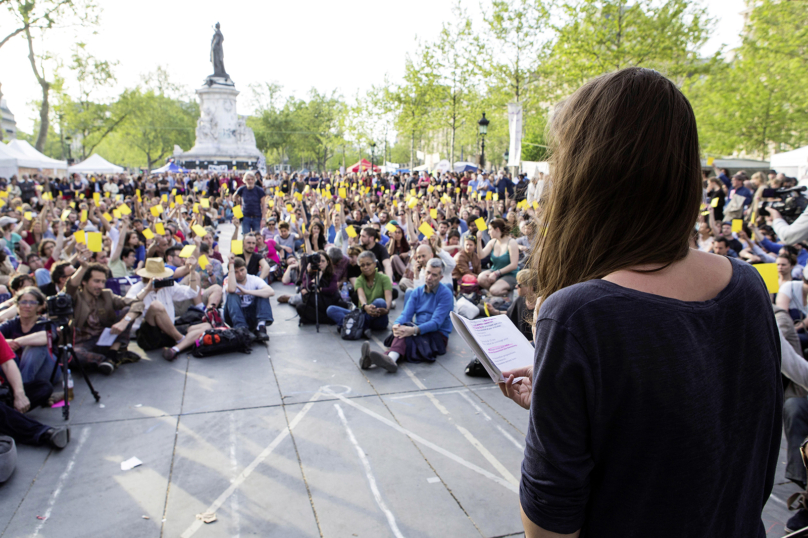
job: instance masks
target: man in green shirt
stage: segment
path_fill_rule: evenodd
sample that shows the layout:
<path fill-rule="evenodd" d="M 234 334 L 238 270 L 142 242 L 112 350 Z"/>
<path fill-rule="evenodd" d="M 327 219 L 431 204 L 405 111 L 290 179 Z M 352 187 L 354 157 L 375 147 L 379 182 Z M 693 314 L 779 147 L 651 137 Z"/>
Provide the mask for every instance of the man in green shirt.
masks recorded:
<path fill-rule="evenodd" d="M 357 262 L 362 273 L 355 281 L 355 286 L 358 298 L 359 306 L 364 312 L 366 317 L 365 323 L 369 330 L 384 329 L 388 327 L 388 313 L 391 308 L 393 292 L 392 283 L 387 275 L 378 271 L 376 258 L 372 251 L 364 251 L 358 257 Z M 350 310 L 334 305 L 327 308 L 327 314 L 341 329 L 343 319 Z"/>

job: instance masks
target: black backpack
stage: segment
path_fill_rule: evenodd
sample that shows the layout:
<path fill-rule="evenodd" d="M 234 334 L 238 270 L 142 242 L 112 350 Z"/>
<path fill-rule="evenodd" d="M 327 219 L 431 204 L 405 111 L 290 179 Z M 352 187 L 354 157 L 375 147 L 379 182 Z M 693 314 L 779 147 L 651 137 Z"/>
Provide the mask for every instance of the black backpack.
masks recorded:
<path fill-rule="evenodd" d="M 365 315 L 362 309 L 354 309 L 345 315 L 342 326 L 341 337 L 344 340 L 357 340 L 363 337 L 365 329 Z"/>
<path fill-rule="evenodd" d="M 236 351 L 248 354 L 251 352 L 251 347 L 253 340 L 253 334 L 245 327 L 239 327 L 235 328 L 215 328 L 207 330 L 196 342 L 191 354 L 195 357 L 200 358 Z"/>

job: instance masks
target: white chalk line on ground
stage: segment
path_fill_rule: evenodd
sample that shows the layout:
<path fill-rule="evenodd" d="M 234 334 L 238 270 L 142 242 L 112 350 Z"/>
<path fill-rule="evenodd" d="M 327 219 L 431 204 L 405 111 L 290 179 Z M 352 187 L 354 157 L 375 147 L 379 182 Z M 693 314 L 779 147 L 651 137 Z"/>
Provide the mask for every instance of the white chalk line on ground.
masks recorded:
<path fill-rule="evenodd" d="M 231 411 L 229 418 L 229 438 L 230 446 L 229 455 L 232 472 L 235 474 L 238 470 L 237 451 L 237 414 Z M 239 503 L 238 494 L 234 491 L 230 500 L 230 507 L 233 520 L 233 525 L 235 529 L 234 538 L 240 538 L 240 524 Z"/>
<path fill-rule="evenodd" d="M 492 418 L 465 392 L 460 394 L 470 405 L 488 421 L 492 422 L 503 436 L 514 445 L 523 453 L 526 447 L 522 444 L 497 423 L 493 422 Z"/>
<path fill-rule="evenodd" d="M 514 484 L 486 470 L 427 440 L 411 431 L 388 419 L 362 406 L 340 394 L 334 393 L 330 389 L 324 388 L 323 393 L 333 396 L 341 401 L 345 404 L 355 408 L 407 436 L 414 441 L 423 445 L 454 461 L 459 464 L 487 478 L 515 493 L 518 493 L 518 483 Z"/>
<path fill-rule="evenodd" d="M 78 444 L 67 466 L 58 480 L 57 485 L 50 497 L 47 508 L 45 512 L 42 520 L 40 520 L 32 536 L 38 536 L 40 532 L 51 515 L 56 501 L 60 494 L 74 466 L 78 455 L 89 436 L 90 428 L 91 427 L 87 426 L 82 429 Z"/>
<path fill-rule="evenodd" d="M 519 482 L 514 476 L 469 430 L 458 424 L 451 418 L 449 419 L 463 436 L 508 482 L 518 487 Z M 424 393 L 441 413 L 448 417 L 450 413 L 428 389 L 414 373 L 405 364 L 400 367 L 419 388 L 425 391 Z"/>
<path fill-rule="evenodd" d="M 319 398 L 322 392 L 317 391 L 308 402 L 292 420 L 287 427 L 282 430 L 276 437 L 253 461 L 250 465 L 246 468 L 233 480 L 231 484 L 205 511 L 208 512 L 216 512 L 222 505 L 252 473 L 274 450 L 291 432 L 307 414 Z M 196 520 L 182 533 L 181 538 L 188 538 L 194 535 L 203 524 L 202 520 Z M 329 395 L 334 393 L 329 391 Z"/>
<path fill-rule="evenodd" d="M 335 402 L 334 406 L 344 427 L 347 432 L 349 439 L 354 446 L 362 464 L 376 503 L 384 514 L 393 534 L 397 538 L 404 538 L 398 527 L 393 513 L 389 510 L 381 496 L 375 477 L 372 472 L 370 463 L 364 451 L 358 443 L 347 421 L 343 411 L 340 405 Z"/>

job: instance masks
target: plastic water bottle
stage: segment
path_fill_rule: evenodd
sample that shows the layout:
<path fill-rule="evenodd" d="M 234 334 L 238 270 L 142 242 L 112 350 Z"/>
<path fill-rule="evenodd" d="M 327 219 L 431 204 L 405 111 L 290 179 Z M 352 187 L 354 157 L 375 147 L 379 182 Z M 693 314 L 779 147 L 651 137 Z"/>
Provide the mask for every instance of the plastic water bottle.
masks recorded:
<path fill-rule="evenodd" d="M 73 392 L 74 384 L 72 376 L 70 369 L 67 370 L 68 382 L 68 396 L 67 394 L 68 401 L 72 401 L 73 399 Z"/>
<path fill-rule="evenodd" d="M 342 286 L 340 294 L 343 301 L 348 302 L 350 302 L 350 295 L 347 282 L 344 282 Z"/>

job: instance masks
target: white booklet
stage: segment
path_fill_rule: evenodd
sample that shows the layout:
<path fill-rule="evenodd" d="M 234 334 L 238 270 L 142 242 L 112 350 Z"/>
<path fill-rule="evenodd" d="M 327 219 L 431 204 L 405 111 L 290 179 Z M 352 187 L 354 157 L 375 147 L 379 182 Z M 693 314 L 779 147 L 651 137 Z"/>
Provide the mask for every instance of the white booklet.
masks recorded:
<path fill-rule="evenodd" d="M 501 315 L 470 320 L 451 312 L 450 316 L 454 327 L 481 362 L 495 383 L 506 381 L 501 372 L 534 365 L 534 349 L 531 344 L 507 316 Z"/>

